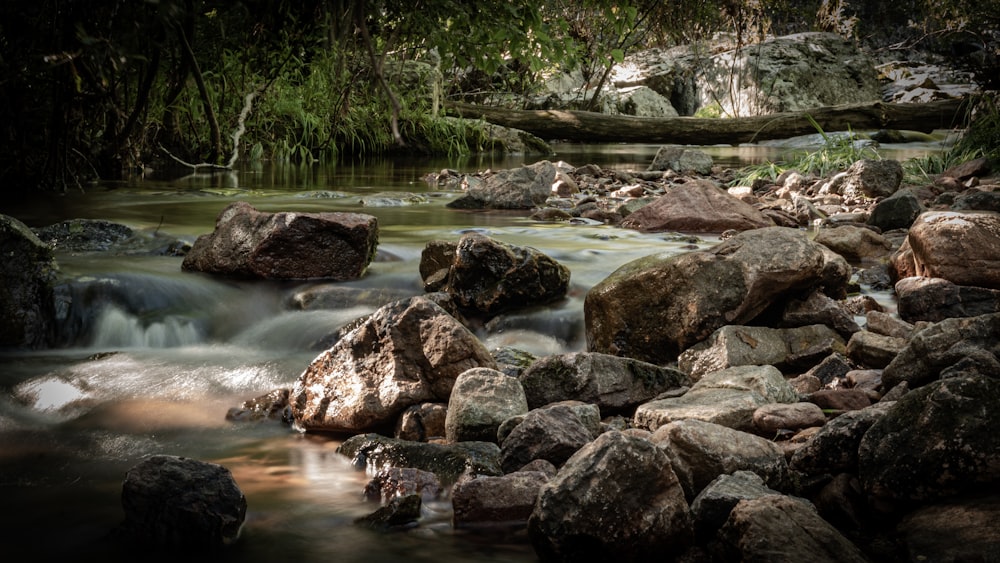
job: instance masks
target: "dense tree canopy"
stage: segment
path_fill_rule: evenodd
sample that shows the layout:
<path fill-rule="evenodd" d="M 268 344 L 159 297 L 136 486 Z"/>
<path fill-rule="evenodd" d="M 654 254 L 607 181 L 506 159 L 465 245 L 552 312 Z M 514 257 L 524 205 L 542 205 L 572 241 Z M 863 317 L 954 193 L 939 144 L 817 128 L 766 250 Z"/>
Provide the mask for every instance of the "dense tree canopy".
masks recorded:
<path fill-rule="evenodd" d="M 948 40 L 954 49 L 995 49 L 1000 0 L 987 0 L 994 9 L 972 0 L 924 0 L 865 2 L 790 0 L 653 1 L 559 0 L 554 2 L 427 0 L 8 0 L 0 6 L 0 115 L 3 123 L 0 174 L 5 190 L 66 189 L 92 178 L 115 178 L 132 175 L 157 158 L 227 165 L 238 157 L 310 160 L 390 150 L 467 150 L 477 143 L 474 134 L 438 120 L 440 110 L 414 98 L 389 69 L 400 60 L 423 60 L 439 64 L 446 96 L 465 101 L 490 101 L 528 93 L 553 69 L 579 69 L 592 84 L 603 85 L 613 64 L 635 49 L 695 40 L 719 31 L 733 32 L 743 42 L 764 34 L 824 28 L 883 44 Z"/>

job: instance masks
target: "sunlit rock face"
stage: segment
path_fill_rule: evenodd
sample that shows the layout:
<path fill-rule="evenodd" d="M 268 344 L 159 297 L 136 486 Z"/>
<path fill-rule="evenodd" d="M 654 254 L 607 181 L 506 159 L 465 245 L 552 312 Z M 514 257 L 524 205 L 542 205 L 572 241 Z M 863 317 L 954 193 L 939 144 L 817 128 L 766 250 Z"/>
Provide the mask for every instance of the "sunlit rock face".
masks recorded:
<path fill-rule="evenodd" d="M 995 289 L 1000 289 L 1000 214 L 989 211 L 930 211 L 922 214 L 914 221 L 902 246 L 891 256 L 891 268 L 897 279 L 915 276 L 944 279 L 958 285 Z"/>
<path fill-rule="evenodd" d="M 785 36 L 768 38 L 759 43 L 739 45 L 719 43 L 709 46 L 695 44 L 672 48 L 643 51 L 629 56 L 615 70 L 612 79 L 617 89 L 645 85 L 667 98 L 681 115 L 691 115 L 701 108 L 713 106 L 717 112 L 729 116 L 748 116 L 842 104 L 878 101 L 882 97 L 874 61 L 853 42 L 833 33 L 799 33 Z"/>
<path fill-rule="evenodd" d="M 183 261 L 183 269 L 231 276 L 270 279 L 299 279 L 322 278 L 337 280 L 351 280 L 363 276 L 374 257 L 378 242 L 377 218 L 366 214 L 334 212 L 314 213 L 261 213 L 245 202 L 237 202 L 226 207 L 217 218 L 214 232 L 199 237 Z"/>
<path fill-rule="evenodd" d="M 401 413 L 410 406 L 425 402 L 447 402 L 458 375 L 475 367 L 497 368 L 496 363 L 485 346 L 470 331 L 438 305 L 422 296 L 390 304 L 378 310 L 315 359 L 300 376 L 291 393 L 290 404 L 296 426 L 304 430 L 343 432 L 353 433 L 392 427 Z"/>

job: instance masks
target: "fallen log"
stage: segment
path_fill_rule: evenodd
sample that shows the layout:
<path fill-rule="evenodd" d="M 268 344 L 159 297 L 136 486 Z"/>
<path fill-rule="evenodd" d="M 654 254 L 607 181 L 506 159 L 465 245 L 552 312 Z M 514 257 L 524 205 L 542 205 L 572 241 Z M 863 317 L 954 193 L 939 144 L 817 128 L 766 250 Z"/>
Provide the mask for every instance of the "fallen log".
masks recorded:
<path fill-rule="evenodd" d="M 687 117 L 667 118 L 640 117 L 567 110 L 516 110 L 446 101 L 445 107 L 449 115 L 466 118 L 481 119 L 493 124 L 523 130 L 547 140 L 713 145 L 718 144 L 735 144 L 793 137 L 817 132 L 814 122 L 825 132 L 854 130 L 889 129 L 928 132 L 938 129 L 962 128 L 967 124 L 969 99 L 953 99 L 925 103 L 905 104 L 878 102 L 822 107 L 809 110 L 740 118 L 716 119 Z"/>

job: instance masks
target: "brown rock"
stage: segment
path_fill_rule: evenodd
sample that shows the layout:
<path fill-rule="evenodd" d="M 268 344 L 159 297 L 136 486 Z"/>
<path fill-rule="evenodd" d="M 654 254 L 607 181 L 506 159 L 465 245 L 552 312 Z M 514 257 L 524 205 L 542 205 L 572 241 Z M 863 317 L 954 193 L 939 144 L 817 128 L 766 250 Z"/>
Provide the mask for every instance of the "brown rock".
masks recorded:
<path fill-rule="evenodd" d="M 632 213 L 622 221 L 621 227 L 647 232 L 677 231 L 686 232 L 722 232 L 729 229 L 741 231 L 770 226 L 774 223 L 765 217 L 754 207 L 730 195 L 710 181 L 704 180 L 696 180 L 671 187 L 665 194 L 653 202 Z"/>

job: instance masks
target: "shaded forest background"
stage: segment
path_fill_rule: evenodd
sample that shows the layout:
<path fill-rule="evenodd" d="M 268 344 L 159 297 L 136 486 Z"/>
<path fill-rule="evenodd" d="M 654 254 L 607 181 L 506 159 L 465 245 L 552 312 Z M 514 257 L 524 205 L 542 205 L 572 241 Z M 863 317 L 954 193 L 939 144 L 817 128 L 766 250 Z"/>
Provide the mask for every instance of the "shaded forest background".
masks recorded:
<path fill-rule="evenodd" d="M 790 0 L 654 1 L 559 0 L 554 2 L 429 0 L 8 0 L 0 5 L 0 181 L 4 194 L 73 189 L 95 179 L 119 179 L 139 174 L 149 165 L 172 160 L 226 166 L 239 159 L 314 162 L 400 151 L 451 154 L 489 150 L 481 125 L 443 118 L 443 112 L 385 70 L 400 61 L 423 60 L 441 69 L 444 98 L 462 101 L 481 100 L 501 91 L 507 100 L 525 99 L 554 71 L 580 70 L 589 82 L 600 86 L 626 54 L 643 49 L 704 40 L 719 32 L 731 33 L 743 45 L 765 35 L 814 30 L 833 31 L 856 40 L 871 49 L 922 49 L 944 54 L 973 72 L 986 87 L 996 87 L 1000 0 L 880 0 L 872 2 Z"/>

